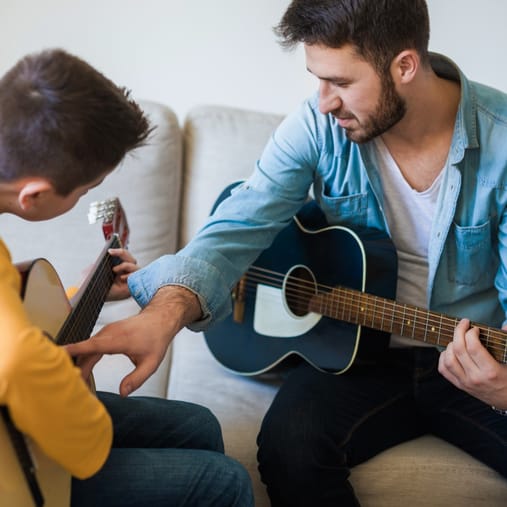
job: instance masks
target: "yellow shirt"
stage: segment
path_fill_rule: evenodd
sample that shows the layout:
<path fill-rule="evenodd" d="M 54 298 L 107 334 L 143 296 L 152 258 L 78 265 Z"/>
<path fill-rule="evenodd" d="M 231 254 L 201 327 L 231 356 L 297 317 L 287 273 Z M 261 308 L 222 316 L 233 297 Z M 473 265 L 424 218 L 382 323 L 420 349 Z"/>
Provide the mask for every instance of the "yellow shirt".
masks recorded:
<path fill-rule="evenodd" d="M 65 350 L 57 346 L 30 322 L 21 299 L 21 278 L 4 243 L 0 239 L 0 404 L 8 407 L 12 420 L 19 430 L 28 435 L 38 444 L 42 451 L 78 478 L 86 478 L 98 471 L 108 456 L 112 441 L 112 425 L 110 417 L 101 402 L 91 393 Z"/>

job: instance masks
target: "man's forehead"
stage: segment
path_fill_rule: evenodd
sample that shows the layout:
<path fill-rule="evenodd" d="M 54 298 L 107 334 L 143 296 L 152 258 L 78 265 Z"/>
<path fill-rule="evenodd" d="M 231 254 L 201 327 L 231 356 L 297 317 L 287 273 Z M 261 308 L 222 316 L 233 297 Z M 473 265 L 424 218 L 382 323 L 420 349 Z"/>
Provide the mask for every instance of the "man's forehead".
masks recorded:
<path fill-rule="evenodd" d="M 337 80 L 355 76 L 362 73 L 369 68 L 372 69 L 371 64 L 359 56 L 352 46 L 348 45 L 340 48 L 332 48 L 320 45 L 305 45 L 306 67 L 308 71 L 320 79 L 331 80 Z"/>

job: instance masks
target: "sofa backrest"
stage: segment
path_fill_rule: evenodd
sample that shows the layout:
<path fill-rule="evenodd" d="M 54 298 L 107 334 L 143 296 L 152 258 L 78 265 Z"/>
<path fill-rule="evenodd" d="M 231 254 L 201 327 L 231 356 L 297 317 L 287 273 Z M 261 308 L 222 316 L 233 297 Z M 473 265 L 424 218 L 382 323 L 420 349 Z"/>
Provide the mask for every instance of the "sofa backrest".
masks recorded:
<path fill-rule="evenodd" d="M 283 117 L 279 115 L 220 106 L 199 106 L 189 112 L 183 125 L 184 157 L 182 204 L 180 227 L 179 247 L 184 246 L 204 223 L 220 193 L 229 183 L 247 178 L 252 172 L 271 134 Z"/>

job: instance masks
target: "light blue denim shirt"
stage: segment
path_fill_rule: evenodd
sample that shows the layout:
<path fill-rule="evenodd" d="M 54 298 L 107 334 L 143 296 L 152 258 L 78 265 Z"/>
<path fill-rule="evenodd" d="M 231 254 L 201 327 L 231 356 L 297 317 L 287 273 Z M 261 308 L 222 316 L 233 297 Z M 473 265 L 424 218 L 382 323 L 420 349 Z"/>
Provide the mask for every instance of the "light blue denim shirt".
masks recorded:
<path fill-rule="evenodd" d="M 303 204 L 312 185 L 315 198 L 331 224 L 371 227 L 389 232 L 383 210 L 383 196 L 380 177 L 371 146 L 356 144 L 348 140 L 333 116 L 319 112 L 317 94 L 285 119 L 271 137 L 251 177 L 234 191 L 231 197 L 225 200 L 192 241 L 177 254 L 164 256 L 129 277 L 130 292 L 141 306 L 146 305 L 161 286 L 175 284 L 187 287 L 199 296 L 205 318 L 192 328 L 203 329 L 213 321 L 223 318 L 231 309 L 231 289 L 261 251 L 269 247 L 276 234 L 287 225 Z M 507 306 L 507 222 L 505 210 L 507 203 L 507 94 L 468 80 L 451 61 L 439 55 L 432 55 L 432 66 L 438 75 L 461 82 L 461 99 L 430 238 L 428 260 L 429 266 L 427 304 L 433 310 L 497 327 L 504 323 Z"/>

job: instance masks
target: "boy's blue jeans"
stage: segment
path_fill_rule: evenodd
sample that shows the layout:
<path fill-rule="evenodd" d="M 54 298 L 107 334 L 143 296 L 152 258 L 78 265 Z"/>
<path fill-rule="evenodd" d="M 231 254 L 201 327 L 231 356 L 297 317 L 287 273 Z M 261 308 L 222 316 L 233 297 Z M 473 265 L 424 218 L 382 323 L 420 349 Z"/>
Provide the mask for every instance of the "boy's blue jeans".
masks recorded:
<path fill-rule="evenodd" d="M 98 396 L 111 414 L 114 426 L 114 441 L 110 455 L 102 469 L 89 480 L 72 480 L 72 507 L 169 507 L 207 507 L 253 507 L 253 499 L 250 479 L 245 469 L 237 462 L 223 454 L 224 450 L 221 430 L 218 422 L 209 410 L 198 405 L 179 401 L 145 397 L 122 398 L 115 394 L 99 392 Z"/>
<path fill-rule="evenodd" d="M 351 468 L 390 447 L 426 433 L 431 433 L 463 449 L 507 477 L 507 418 L 497 414 L 487 405 L 456 388 L 437 372 L 439 352 L 434 348 L 417 348 L 410 349 L 391 349 L 373 364 L 353 365 L 350 370 L 340 375 L 321 373 L 304 362 L 290 372 L 264 419 L 259 438 L 259 468 L 273 507 L 299 507 L 318 506 L 347 507 L 360 505 L 348 480 Z M 431 491 L 428 491 L 428 504 L 431 505 Z"/>

